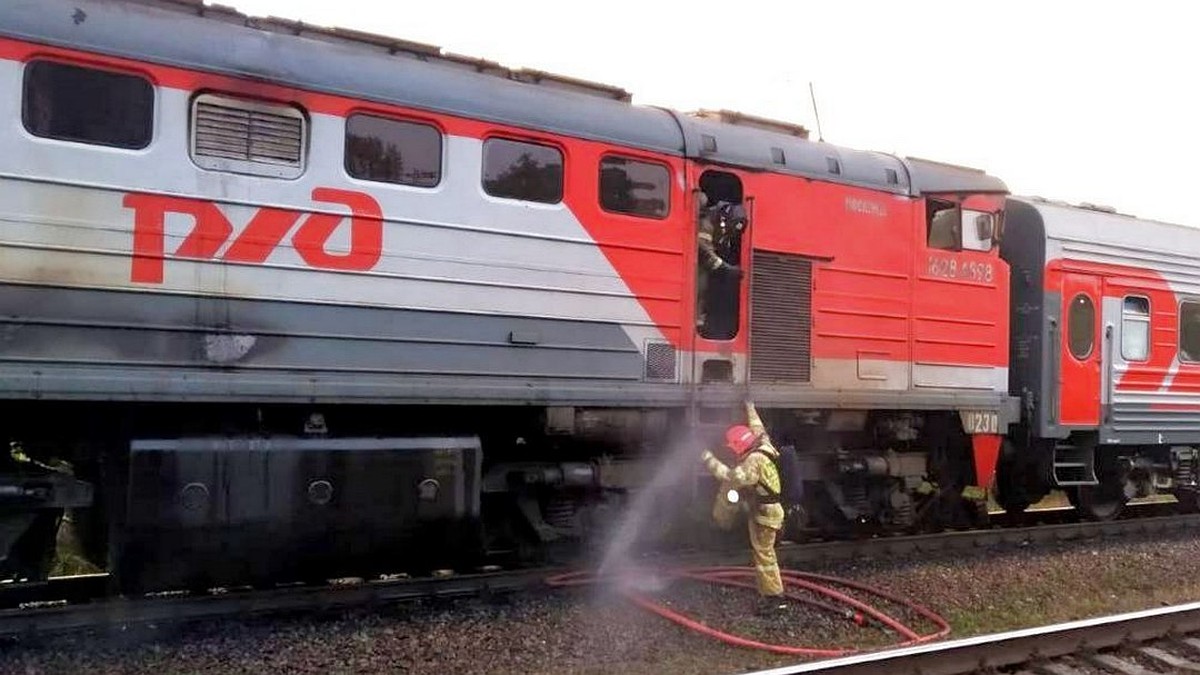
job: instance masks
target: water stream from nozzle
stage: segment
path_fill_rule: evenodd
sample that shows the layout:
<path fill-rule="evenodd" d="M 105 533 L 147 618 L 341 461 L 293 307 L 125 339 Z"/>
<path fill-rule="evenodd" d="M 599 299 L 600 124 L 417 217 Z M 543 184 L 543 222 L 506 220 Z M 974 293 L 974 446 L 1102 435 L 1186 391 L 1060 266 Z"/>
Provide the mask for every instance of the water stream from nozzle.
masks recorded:
<path fill-rule="evenodd" d="M 616 578 L 622 583 L 658 585 L 645 571 L 639 573 L 632 557 L 639 538 L 649 526 L 657 525 L 673 514 L 673 508 L 687 496 L 677 493 L 680 488 L 686 488 L 687 482 L 696 472 L 702 450 L 694 434 L 686 432 L 668 442 L 666 451 L 649 482 L 633 495 L 631 502 L 624 511 L 606 547 L 598 572 L 601 578 Z M 663 498 L 671 496 L 673 491 L 681 499 L 673 500 Z"/>

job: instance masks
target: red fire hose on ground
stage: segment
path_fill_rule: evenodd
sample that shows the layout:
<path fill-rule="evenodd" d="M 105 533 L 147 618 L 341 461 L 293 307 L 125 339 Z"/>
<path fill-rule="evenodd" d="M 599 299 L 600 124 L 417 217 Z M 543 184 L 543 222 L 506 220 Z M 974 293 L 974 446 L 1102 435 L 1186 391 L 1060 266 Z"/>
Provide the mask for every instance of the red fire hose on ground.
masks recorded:
<path fill-rule="evenodd" d="M 901 640 L 891 647 L 903 647 L 939 639 L 948 635 L 951 629 L 947 621 L 936 613 L 905 598 L 865 584 L 830 576 L 783 570 L 781 575 L 785 588 L 785 594 L 790 600 L 840 614 L 860 625 L 873 621 L 898 635 Z M 767 651 L 775 654 L 820 657 L 846 656 L 861 651 L 857 649 L 806 647 L 767 643 L 722 631 L 666 607 L 629 584 L 613 578 L 615 589 L 641 608 L 682 626 L 730 645 Z M 754 569 L 747 567 L 710 567 L 673 570 L 665 573 L 666 577 L 755 590 Z M 870 595 L 908 609 L 934 625 L 935 631 L 922 633 L 875 606 L 866 603 L 837 588 L 837 586 Z M 604 579 L 589 572 L 573 572 L 548 578 L 547 584 L 557 587 L 592 585 Z"/>

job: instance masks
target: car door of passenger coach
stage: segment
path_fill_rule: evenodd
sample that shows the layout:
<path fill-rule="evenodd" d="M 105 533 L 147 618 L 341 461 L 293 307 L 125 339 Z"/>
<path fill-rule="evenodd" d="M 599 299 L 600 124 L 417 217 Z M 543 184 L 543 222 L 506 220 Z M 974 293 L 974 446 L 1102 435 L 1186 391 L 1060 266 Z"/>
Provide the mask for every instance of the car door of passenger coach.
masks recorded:
<path fill-rule="evenodd" d="M 1063 273 L 1061 289 L 1061 313 L 1056 332 L 1058 339 L 1058 371 L 1057 380 L 1059 425 L 1079 427 L 1094 427 L 1099 425 L 1101 404 L 1101 367 L 1104 345 L 1101 334 L 1101 284 L 1099 278 L 1086 274 Z"/>

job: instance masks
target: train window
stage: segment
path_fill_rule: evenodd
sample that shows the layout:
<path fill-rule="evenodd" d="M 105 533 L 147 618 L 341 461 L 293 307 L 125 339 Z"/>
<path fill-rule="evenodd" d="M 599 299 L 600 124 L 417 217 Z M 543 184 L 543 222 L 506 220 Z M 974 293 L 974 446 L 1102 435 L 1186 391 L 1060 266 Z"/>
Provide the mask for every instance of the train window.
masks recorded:
<path fill-rule="evenodd" d="M 483 169 L 482 184 L 487 194 L 497 197 L 552 204 L 561 202 L 563 195 L 563 154 L 557 149 L 550 146 L 500 138 L 489 138 L 483 144 Z"/>
<path fill-rule="evenodd" d="M 930 248 L 946 250 L 958 250 L 961 246 L 961 210 L 955 205 L 951 203 L 928 200 L 927 245 Z"/>
<path fill-rule="evenodd" d="M 1186 301 L 1180 304 L 1179 315 L 1179 357 L 1181 361 L 1200 362 L 1200 302 Z"/>
<path fill-rule="evenodd" d="M 1124 298 L 1122 310 L 1121 345 L 1122 357 L 1128 361 L 1143 361 L 1148 358 L 1150 346 L 1150 304 L 1148 298 L 1131 296 Z"/>
<path fill-rule="evenodd" d="M 127 149 L 140 149 L 149 145 L 152 135 L 154 111 L 154 88 L 148 80 L 140 76 L 41 60 L 29 62 L 25 72 L 22 111 L 22 122 L 27 132 L 40 137 Z"/>
<path fill-rule="evenodd" d="M 1094 305 L 1090 297 L 1085 294 L 1081 293 L 1073 298 L 1070 304 L 1068 318 L 1068 346 L 1071 353 L 1074 357 L 1080 360 L 1086 359 L 1091 353 L 1094 345 L 1095 329 L 1095 312 Z"/>
<path fill-rule="evenodd" d="M 363 114 L 352 114 L 346 122 L 345 167 L 348 174 L 358 179 L 423 187 L 435 187 L 440 183 L 442 154 L 442 135 L 436 127 L 427 124 L 391 119 Z"/>
<path fill-rule="evenodd" d="M 601 206 L 608 211 L 659 219 L 667 217 L 669 208 L 670 173 L 668 168 L 660 164 L 644 162 L 617 156 L 606 156 L 601 159 L 599 173 L 599 195 Z"/>
<path fill-rule="evenodd" d="M 277 178 L 297 178 L 303 173 L 307 140 L 307 127 L 304 113 L 293 106 L 252 101 L 205 93 L 193 100 L 190 148 L 192 159 L 201 168 Z"/>

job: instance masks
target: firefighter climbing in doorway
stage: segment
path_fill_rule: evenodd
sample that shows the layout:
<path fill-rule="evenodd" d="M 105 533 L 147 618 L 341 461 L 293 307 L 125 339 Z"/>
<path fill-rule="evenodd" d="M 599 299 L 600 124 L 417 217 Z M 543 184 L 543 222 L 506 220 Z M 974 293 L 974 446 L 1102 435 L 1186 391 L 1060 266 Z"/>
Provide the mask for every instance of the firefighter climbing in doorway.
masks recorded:
<path fill-rule="evenodd" d="M 746 497 L 750 510 L 748 526 L 762 610 L 769 611 L 787 608 L 775 548 L 776 535 L 783 525 L 784 510 L 781 504 L 781 481 L 775 460 L 779 456 L 752 402 L 745 402 L 748 425 L 734 425 L 726 431 L 726 444 L 738 459 L 737 466 L 731 469 L 706 450 L 703 456 L 707 469 L 722 483 L 731 485 Z"/>
<path fill-rule="evenodd" d="M 710 276 L 718 272 L 729 273 L 739 280 L 743 271 L 740 267 L 727 263 L 716 251 L 715 240 L 718 230 L 726 226 L 725 218 L 730 211 L 730 205 L 726 202 L 721 202 L 710 208 L 706 194 L 700 193 L 698 225 L 697 306 L 696 324 L 698 328 L 703 326 L 706 321 L 707 291 Z"/>

